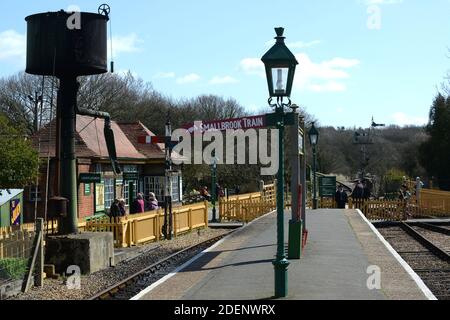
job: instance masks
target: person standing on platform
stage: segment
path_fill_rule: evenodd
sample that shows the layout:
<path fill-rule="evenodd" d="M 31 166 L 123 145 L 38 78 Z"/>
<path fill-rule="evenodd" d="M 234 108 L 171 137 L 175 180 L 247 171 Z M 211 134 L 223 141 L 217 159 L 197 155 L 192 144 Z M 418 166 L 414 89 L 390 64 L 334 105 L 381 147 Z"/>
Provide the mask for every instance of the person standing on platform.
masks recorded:
<path fill-rule="evenodd" d="M 346 192 L 344 191 L 342 186 L 339 186 L 338 189 L 335 194 L 335 200 L 338 208 L 341 209 L 345 209 L 348 201 L 348 197 Z"/>
<path fill-rule="evenodd" d="M 133 214 L 137 214 L 145 212 L 145 203 L 143 199 L 143 195 L 140 193 L 138 193 L 138 194 L 132 205 L 132 209 L 131 213 Z"/>
<path fill-rule="evenodd" d="M 126 216 L 126 204 L 124 199 L 119 199 L 119 203 L 118 204 L 120 212 L 120 216 Z"/>
<path fill-rule="evenodd" d="M 417 176 L 415 184 L 415 189 L 416 203 L 419 203 L 420 201 L 420 195 L 421 191 L 424 186 L 424 184 L 421 180 L 419 176 L 418 178 Z"/>
<path fill-rule="evenodd" d="M 119 200 L 115 199 L 112 204 L 110 208 L 109 215 L 110 218 L 115 218 L 120 216 Z"/>
<path fill-rule="evenodd" d="M 155 194 L 151 192 L 149 194 L 149 198 L 148 209 L 149 211 L 153 211 L 159 209 L 158 202 L 158 201 Z"/>

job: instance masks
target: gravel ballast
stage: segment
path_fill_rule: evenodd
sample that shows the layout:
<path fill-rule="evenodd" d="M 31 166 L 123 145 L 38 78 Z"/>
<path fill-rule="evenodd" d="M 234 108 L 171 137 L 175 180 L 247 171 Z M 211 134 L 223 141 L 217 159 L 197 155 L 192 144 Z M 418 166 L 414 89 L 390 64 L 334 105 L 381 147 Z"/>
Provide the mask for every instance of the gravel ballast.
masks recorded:
<path fill-rule="evenodd" d="M 206 229 L 193 232 L 180 236 L 173 240 L 154 243 L 144 246 L 139 250 L 142 252 L 138 257 L 120 262 L 116 266 L 94 273 L 90 275 L 81 277 L 81 289 L 68 289 L 65 279 L 45 279 L 43 288 L 32 288 L 28 293 L 19 295 L 10 299 L 17 300 L 84 300 L 126 278 L 148 266 L 176 252 L 202 242 L 230 232 L 230 229 Z"/>

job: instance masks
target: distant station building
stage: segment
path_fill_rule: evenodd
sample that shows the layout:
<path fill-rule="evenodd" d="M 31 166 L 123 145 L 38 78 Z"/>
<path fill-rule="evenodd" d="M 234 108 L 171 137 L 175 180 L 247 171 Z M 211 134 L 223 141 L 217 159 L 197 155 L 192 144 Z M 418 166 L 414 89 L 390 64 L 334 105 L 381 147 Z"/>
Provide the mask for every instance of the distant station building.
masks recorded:
<path fill-rule="evenodd" d="M 114 133 L 117 158 L 123 173 L 115 176 L 112 169 L 103 132 L 104 120 L 85 116 L 77 115 L 75 145 L 75 150 L 77 161 L 78 201 L 78 211 L 79 219 L 107 213 L 115 199 L 124 198 L 129 207 L 130 189 L 133 193 L 130 198 L 136 197 L 137 193 L 142 192 L 146 198 L 152 191 L 159 201 L 163 201 L 164 190 L 165 158 L 164 144 L 151 144 L 149 137 L 155 135 L 140 122 L 125 123 L 111 121 L 111 127 Z M 55 156 L 56 138 L 56 126 L 54 121 L 36 133 L 33 139 L 33 145 L 39 152 L 41 162 L 39 180 L 38 185 L 25 188 L 24 197 L 24 222 L 33 221 L 35 216 L 35 207 L 37 203 L 37 217 L 45 217 L 46 200 L 57 195 L 58 186 L 57 171 L 57 160 Z M 172 176 L 172 198 L 175 203 L 182 201 L 182 191 L 183 187 L 181 170 Z M 100 174 L 100 182 L 88 182 L 96 174 Z M 48 186 L 47 188 L 47 169 L 48 163 L 50 169 L 48 176 Z M 172 153 L 173 159 L 180 156 Z M 46 192 L 48 188 L 48 197 Z"/>

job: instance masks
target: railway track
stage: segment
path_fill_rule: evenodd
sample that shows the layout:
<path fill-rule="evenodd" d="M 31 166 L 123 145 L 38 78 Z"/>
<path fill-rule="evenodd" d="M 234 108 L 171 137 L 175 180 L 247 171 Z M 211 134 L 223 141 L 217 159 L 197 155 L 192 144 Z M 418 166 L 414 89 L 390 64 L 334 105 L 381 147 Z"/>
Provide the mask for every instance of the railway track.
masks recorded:
<path fill-rule="evenodd" d="M 166 257 L 151 265 L 146 267 L 123 280 L 113 285 L 89 298 L 88 300 L 128 300 L 153 283 L 157 281 L 202 251 L 231 233 L 235 231 L 234 230 L 227 233 L 186 248 Z"/>
<path fill-rule="evenodd" d="M 428 287 L 439 300 L 450 300 L 450 236 L 448 232 L 449 229 L 432 224 L 416 223 L 405 223 L 403 222 L 395 225 L 380 227 L 379 230 L 385 238 L 411 267 L 421 278 Z"/>

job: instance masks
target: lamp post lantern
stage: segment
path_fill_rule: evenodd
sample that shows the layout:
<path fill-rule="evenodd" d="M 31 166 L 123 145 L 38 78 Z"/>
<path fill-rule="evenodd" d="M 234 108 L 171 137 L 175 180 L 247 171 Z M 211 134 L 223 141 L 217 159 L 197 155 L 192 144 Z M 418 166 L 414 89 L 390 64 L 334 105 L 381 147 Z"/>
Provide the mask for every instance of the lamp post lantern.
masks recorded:
<path fill-rule="evenodd" d="M 317 186 L 316 179 L 316 169 L 317 171 L 316 164 L 316 147 L 318 142 L 319 134 L 319 133 L 315 126 L 315 123 L 313 122 L 308 134 L 309 136 L 309 140 L 313 150 L 313 209 L 317 209 L 317 195 L 316 184 Z"/>
<path fill-rule="evenodd" d="M 273 46 L 261 59 L 265 66 L 267 80 L 269 93 L 269 105 L 275 108 L 275 114 L 271 115 L 273 122 L 279 131 L 279 167 L 277 177 L 277 249 L 276 258 L 273 262 L 275 273 L 275 297 L 287 297 L 287 270 L 289 263 L 286 258 L 284 246 L 284 131 L 286 114 L 283 108 L 291 106 L 290 96 L 296 67 L 298 63 L 295 57 L 285 44 L 283 34 L 285 29 L 280 27 L 274 29 L 277 35 L 276 42 Z M 276 104 L 272 104 L 272 98 L 277 98 Z M 285 96 L 288 100 L 288 104 L 282 102 Z"/>

